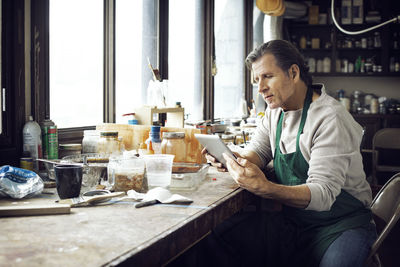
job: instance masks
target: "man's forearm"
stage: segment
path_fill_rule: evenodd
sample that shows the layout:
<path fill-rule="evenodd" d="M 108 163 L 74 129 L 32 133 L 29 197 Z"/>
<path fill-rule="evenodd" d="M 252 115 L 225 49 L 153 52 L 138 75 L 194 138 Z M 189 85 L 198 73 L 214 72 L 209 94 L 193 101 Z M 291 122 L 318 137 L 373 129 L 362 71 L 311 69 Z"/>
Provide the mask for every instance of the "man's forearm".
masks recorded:
<path fill-rule="evenodd" d="M 265 198 L 277 200 L 283 204 L 294 207 L 301 208 L 306 208 L 311 200 L 311 193 L 307 185 L 303 185 L 289 186 L 277 184 L 272 182 L 268 182 L 268 186 L 264 193 L 260 194 L 255 193 Z"/>

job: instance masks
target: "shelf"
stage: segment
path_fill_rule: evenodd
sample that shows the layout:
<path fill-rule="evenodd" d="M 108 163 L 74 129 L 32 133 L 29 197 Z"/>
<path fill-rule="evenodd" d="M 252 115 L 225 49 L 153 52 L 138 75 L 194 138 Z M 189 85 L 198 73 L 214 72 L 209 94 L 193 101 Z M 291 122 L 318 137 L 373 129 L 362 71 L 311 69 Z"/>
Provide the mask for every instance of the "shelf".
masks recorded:
<path fill-rule="evenodd" d="M 367 52 L 379 52 L 379 53 L 383 50 L 380 48 L 367 49 L 357 48 L 337 48 L 337 51 L 344 52 L 358 52 L 362 53 Z"/>
<path fill-rule="evenodd" d="M 319 29 L 330 29 L 334 26 L 331 24 L 317 24 L 299 23 L 293 23 L 292 22 L 291 27 L 295 28 L 310 29 L 308 28 Z"/>
<path fill-rule="evenodd" d="M 320 77 L 324 76 L 329 77 L 400 77 L 400 72 L 394 73 L 380 72 L 382 73 L 369 73 L 371 74 L 365 73 L 341 73 L 337 72 L 325 73 L 318 73 L 314 72 L 316 73 L 309 73 L 313 76 Z"/>
<path fill-rule="evenodd" d="M 299 51 L 302 52 L 308 53 L 313 52 L 331 52 L 332 50 L 333 49 L 328 49 L 324 48 L 316 49 L 309 48 L 303 49 L 300 48 Z"/>

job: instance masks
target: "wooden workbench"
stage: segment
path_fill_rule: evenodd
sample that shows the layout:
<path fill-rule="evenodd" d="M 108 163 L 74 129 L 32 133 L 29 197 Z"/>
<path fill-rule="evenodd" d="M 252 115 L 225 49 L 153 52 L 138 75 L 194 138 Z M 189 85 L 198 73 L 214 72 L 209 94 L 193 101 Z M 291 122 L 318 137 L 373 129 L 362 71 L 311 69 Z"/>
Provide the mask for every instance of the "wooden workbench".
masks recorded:
<path fill-rule="evenodd" d="M 71 214 L 13 217 L 6 217 L 0 218 L 0 266 L 160 266 L 168 262 L 198 241 L 220 222 L 232 215 L 254 199 L 253 195 L 244 190 L 238 188 L 229 174 L 216 172 L 214 168 L 210 168 L 207 177 L 196 191 L 172 191 L 195 200 L 189 205 L 161 204 L 137 209 L 133 206 L 137 203 L 130 201 L 113 202 L 109 205 L 71 208 Z M 16 201 L 20 205 L 29 205 L 33 203 L 52 203 L 58 198 L 56 194 L 43 194 L 36 198 L 20 200 L 0 199 L 0 205 L 6 205 Z"/>

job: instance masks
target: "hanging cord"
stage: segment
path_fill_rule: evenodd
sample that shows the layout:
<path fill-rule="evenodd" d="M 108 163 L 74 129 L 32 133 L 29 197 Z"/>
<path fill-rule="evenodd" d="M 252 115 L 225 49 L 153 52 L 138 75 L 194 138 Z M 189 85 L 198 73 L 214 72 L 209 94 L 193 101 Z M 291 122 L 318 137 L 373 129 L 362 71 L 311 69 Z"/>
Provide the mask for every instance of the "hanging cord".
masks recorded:
<path fill-rule="evenodd" d="M 351 35 L 355 35 L 362 34 L 367 32 L 378 28 L 390 23 L 395 22 L 399 22 L 400 20 L 400 15 L 394 18 L 382 23 L 371 27 L 363 30 L 357 31 L 348 31 L 340 27 L 335 18 L 334 5 L 334 0 L 332 0 L 331 3 L 331 13 L 333 21 L 336 27 L 341 31 L 346 34 Z"/>

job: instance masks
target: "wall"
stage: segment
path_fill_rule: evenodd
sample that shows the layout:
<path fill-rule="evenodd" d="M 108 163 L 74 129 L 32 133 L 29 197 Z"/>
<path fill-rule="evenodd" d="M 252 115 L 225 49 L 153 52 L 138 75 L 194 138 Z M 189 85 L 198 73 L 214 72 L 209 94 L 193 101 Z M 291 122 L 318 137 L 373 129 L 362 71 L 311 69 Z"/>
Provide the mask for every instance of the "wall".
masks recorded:
<path fill-rule="evenodd" d="M 379 97 L 381 96 L 385 96 L 388 98 L 392 98 L 400 101 L 400 77 L 314 77 L 313 82 L 316 83 L 324 83 L 326 87 L 329 94 L 336 97 L 336 91 L 342 88 L 345 92 L 346 96 L 350 96 L 354 91 L 359 90 L 364 94 L 369 93 L 374 94 Z"/>

